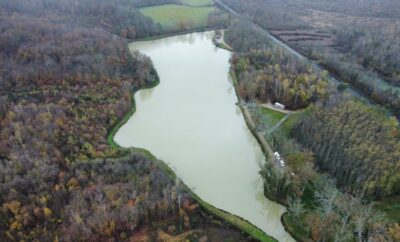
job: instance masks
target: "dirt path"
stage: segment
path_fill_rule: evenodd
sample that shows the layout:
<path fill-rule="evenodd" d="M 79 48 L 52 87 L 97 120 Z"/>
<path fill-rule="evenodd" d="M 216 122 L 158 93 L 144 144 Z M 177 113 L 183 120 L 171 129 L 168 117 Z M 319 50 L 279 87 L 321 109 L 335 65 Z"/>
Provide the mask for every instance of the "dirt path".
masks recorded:
<path fill-rule="evenodd" d="M 267 134 L 269 134 L 273 132 L 283 123 L 288 119 L 291 114 L 289 113 L 284 117 L 276 124 L 267 131 Z"/>

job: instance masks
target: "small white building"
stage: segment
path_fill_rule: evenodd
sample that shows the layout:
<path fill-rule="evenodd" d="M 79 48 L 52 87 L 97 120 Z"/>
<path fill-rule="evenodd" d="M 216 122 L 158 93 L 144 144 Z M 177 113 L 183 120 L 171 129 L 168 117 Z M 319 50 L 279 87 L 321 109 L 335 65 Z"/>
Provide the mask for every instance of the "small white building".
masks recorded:
<path fill-rule="evenodd" d="M 275 108 L 284 110 L 285 109 L 285 105 L 278 102 L 275 102 L 274 106 Z"/>
<path fill-rule="evenodd" d="M 222 44 L 223 42 L 222 36 L 216 36 L 215 39 L 216 44 Z"/>
<path fill-rule="evenodd" d="M 216 30 L 215 33 L 214 37 L 214 41 L 218 46 L 218 44 L 222 44 L 223 42 L 223 32 L 220 30 Z"/>

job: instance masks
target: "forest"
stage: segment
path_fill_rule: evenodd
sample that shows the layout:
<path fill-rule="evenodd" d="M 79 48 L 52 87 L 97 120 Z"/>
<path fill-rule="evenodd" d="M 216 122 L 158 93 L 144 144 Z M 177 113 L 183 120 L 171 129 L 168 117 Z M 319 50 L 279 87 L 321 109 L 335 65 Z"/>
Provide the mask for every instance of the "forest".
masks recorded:
<path fill-rule="evenodd" d="M 241 1 L 235 0 L 224 0 L 225 3 L 261 27 L 269 31 L 275 36 L 325 68 L 334 75 L 347 82 L 355 89 L 373 101 L 389 108 L 397 115 L 400 109 L 400 98 L 398 89 L 399 73 L 399 59 L 398 30 L 400 13 L 399 2 L 395 0 L 385 0 L 381 1 L 373 0 L 360 1 L 354 0 L 346 1 L 342 0 L 326 1 L 296 0 L 292 1 L 262 0 Z"/>
<path fill-rule="evenodd" d="M 324 98 L 327 94 L 328 83 L 324 74 L 315 72 L 310 64 L 308 64 L 289 53 L 284 49 L 273 44 L 269 38 L 261 31 L 247 21 L 242 21 L 231 25 L 227 32 L 227 42 L 238 52 L 233 55 L 231 59 L 232 68 L 238 78 L 238 93 L 246 100 L 257 100 L 263 102 L 278 102 L 282 103 L 291 109 L 297 109 L 306 107 L 311 103 Z"/>
<path fill-rule="evenodd" d="M 395 87 L 399 86 L 400 78 L 400 38 L 400 22 L 396 21 L 392 21 L 389 25 L 382 23 L 366 23 L 354 22 L 348 26 L 342 26 L 336 29 L 337 44 L 346 52 L 359 59 L 358 61 L 364 68 L 376 71 L 385 76 L 387 80 L 391 82 Z"/>
<path fill-rule="evenodd" d="M 115 0 L 111 1 L 103 0 L 84 0 L 80 1 L 64 0 L 17 0 L 13 1 L 9 0 L 0 1 L 0 11 L 2 15 L 11 17 L 12 15 L 19 14 L 32 17 L 39 17 L 56 24 L 61 23 L 73 27 L 98 28 L 127 39 L 135 39 L 181 31 L 189 29 L 187 28 L 178 28 L 178 25 L 173 28 L 169 28 L 153 21 L 153 19 L 141 13 L 140 8 L 157 5 L 170 4 L 178 4 L 183 6 L 185 3 L 181 0 Z M 221 12 L 217 13 L 212 12 L 206 16 L 205 27 L 219 27 L 225 25 L 226 19 Z M 13 17 L 19 18 L 17 15 Z"/>
<path fill-rule="evenodd" d="M 185 4 L 179 0 L 1 0 L 0 5 L 0 241 L 128 241 L 182 239 L 220 241 L 252 241 L 248 236 L 210 215 L 196 203 L 180 182 L 159 166 L 159 162 L 145 151 L 137 149 L 122 150 L 107 142 L 113 127 L 134 107 L 133 92 L 141 88 L 153 86 L 159 81 L 151 60 L 139 52 L 129 52 L 127 41 L 172 33 L 140 12 L 139 8 L 163 4 Z M 400 241 L 400 227 L 396 215 L 388 216 L 373 204 L 400 195 L 400 150 L 398 121 L 384 107 L 397 115 L 400 111 L 399 28 L 400 2 L 396 0 L 338 0 L 334 1 L 290 0 L 223 0 L 258 26 L 245 19 L 235 20 L 225 32 L 225 40 L 234 50 L 231 60 L 231 71 L 236 78 L 238 95 L 247 103 L 281 102 L 295 112 L 275 131 L 265 137 L 285 159 L 288 165 L 284 170 L 266 162 L 261 171 L 266 196 L 288 206 L 288 213 L 282 218 L 288 230 L 301 241 Z M 327 72 L 316 72 L 313 66 L 274 44 L 262 28 L 268 31 L 348 83 L 374 102 L 383 106 L 369 105 L 346 96 L 340 88 L 334 88 L 327 79 Z M 207 27 L 224 27 L 227 20 L 214 12 L 208 16 Z"/>
<path fill-rule="evenodd" d="M 395 241 L 400 240 L 397 211 L 385 213 L 373 205 L 392 197 L 398 200 L 400 178 L 398 123 L 396 118 L 384 108 L 366 103 L 344 93 L 342 84 L 334 88 L 326 81 L 322 93 L 299 106 L 294 105 L 296 96 L 285 100 L 283 96 L 275 95 L 277 89 L 284 93 L 285 88 L 275 83 L 287 79 L 288 84 L 286 91 L 296 88 L 296 84 L 310 92 L 307 82 L 299 82 L 297 78 L 301 75 L 315 75 L 324 78 L 327 73 L 317 73 L 301 59 L 292 55 L 286 56 L 286 52 L 276 45 L 264 31 L 245 20 L 232 27 L 226 32 L 227 43 L 236 51 L 231 60 L 233 70 L 237 77 L 237 91 L 247 101 L 246 105 L 250 110 L 257 126 L 255 131 L 265 133 L 265 138 L 284 158 L 288 166 L 282 170 L 273 163 L 267 162 L 260 173 L 264 178 L 265 196 L 288 206 L 288 212 L 283 218 L 286 227 L 298 241 Z M 270 120 L 257 110 L 265 101 L 278 101 L 283 103 L 290 109 L 306 108 L 290 116 L 275 132 L 267 132 Z M 362 44 L 369 44 L 364 38 L 367 34 L 356 32 L 357 34 L 342 37 L 347 46 L 348 55 L 362 61 Z M 393 41 L 383 49 L 393 55 L 392 59 L 397 57 L 397 52 L 391 52 L 397 43 Z M 363 57 L 371 61 L 365 68 L 384 68 L 380 62 L 381 66 L 372 67 L 374 58 L 382 58 L 377 55 L 373 57 Z M 263 86 L 260 72 L 267 77 L 272 74 L 271 82 Z M 391 40 L 396 39 L 388 29 L 381 30 Z M 371 52 L 380 50 L 376 45 L 370 44 Z M 343 63 L 349 70 L 353 71 L 354 66 Z M 371 32 L 376 30 L 366 27 L 362 30 Z M 259 15 L 252 13 L 251 18 Z M 272 89 L 265 91 L 265 87 Z M 279 68 L 274 68 L 277 63 Z"/>
<path fill-rule="evenodd" d="M 335 13 L 341 13 L 343 18 L 346 15 L 357 17 L 366 17 L 388 19 L 400 18 L 400 3 L 395 0 L 366 0 L 362 1 L 356 0 L 323 0 L 319 1 L 309 0 L 251 0 L 247 1 L 235 0 L 224 0 L 222 1 L 243 15 L 251 18 L 262 27 L 270 30 L 308 28 L 313 27 L 313 23 L 304 17 L 309 15 L 316 11 Z M 324 21 L 332 21 L 329 18 Z"/>
<path fill-rule="evenodd" d="M 4 16 L 10 16 L 16 13 L 32 17 L 39 17 L 56 24 L 61 23 L 73 27 L 82 27 L 103 29 L 109 32 L 120 36 L 124 38 L 140 38 L 161 33 L 160 26 L 156 25 L 151 19 L 142 15 L 136 8 L 134 2 L 125 0 L 108 1 L 104 0 L 97 1 L 91 0 L 75 1 L 72 5 L 70 0 L 63 0 L 59 1 L 53 0 L 45 0 L 13 1 L 8 0 L 0 2 L 0 8 Z"/>
<path fill-rule="evenodd" d="M 400 148 L 397 119 L 393 117 L 389 117 L 383 111 L 372 109 L 360 103 L 348 101 L 332 106 L 314 107 L 293 126 L 292 136 L 301 144 L 314 152 L 316 160 L 316 164 L 320 169 L 332 175 L 337 181 L 337 185 L 344 190 L 362 197 L 375 199 L 400 193 L 400 165 L 399 160 Z M 331 137 L 326 140 L 322 137 Z"/>
<path fill-rule="evenodd" d="M 381 199 L 385 200 L 388 196 L 398 200 L 399 190 L 399 155 L 398 126 L 397 120 L 389 115 L 381 108 L 371 107 L 338 93 L 323 102 L 317 102 L 300 113 L 292 114 L 274 133 L 266 133 L 266 138 L 281 155 L 287 164 L 287 168 L 281 168 L 270 162 L 266 162 L 261 172 L 264 179 L 265 195 L 288 206 L 288 212 L 283 218 L 286 228 L 300 241 L 334 241 L 340 239 L 340 241 L 398 241 L 399 236 L 398 216 L 396 210 L 388 211 L 378 209 L 374 204 Z M 258 128 L 263 129 L 263 119 L 260 119 Z M 256 119 L 258 114 L 252 114 Z"/>
<path fill-rule="evenodd" d="M 154 158 L 140 150 L 122 150 L 112 146 L 106 140 L 112 128 L 133 106 L 133 91 L 157 83 L 158 77 L 149 58 L 138 52 L 129 53 L 127 39 L 144 37 L 160 33 L 160 28 L 149 18 L 142 15 L 134 6 L 145 1 L 93 1 L 44 0 L 14 1 L 0 1 L 0 241 L 126 241 L 172 237 L 187 233 L 192 239 L 199 239 L 205 236 L 215 241 L 220 240 L 220 234 L 236 241 L 248 241 L 247 237 L 228 226 L 211 217 L 195 203 L 179 182 L 158 166 Z"/>

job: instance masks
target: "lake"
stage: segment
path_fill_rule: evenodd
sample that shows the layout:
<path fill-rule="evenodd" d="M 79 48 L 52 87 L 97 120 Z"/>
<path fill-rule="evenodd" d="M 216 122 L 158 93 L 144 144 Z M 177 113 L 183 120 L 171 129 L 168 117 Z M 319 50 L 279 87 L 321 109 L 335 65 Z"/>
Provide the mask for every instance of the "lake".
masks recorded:
<path fill-rule="evenodd" d="M 114 138 L 115 142 L 124 147 L 138 147 L 147 149 L 170 166 L 181 180 L 206 202 L 245 219 L 280 241 L 294 241 L 281 224 L 280 217 L 286 211 L 284 207 L 265 198 L 263 194 L 263 183 L 259 172 L 265 159 L 259 145 L 247 127 L 240 109 L 236 104 L 238 102 L 233 85 L 229 77 L 229 60 L 231 52 L 215 47 L 212 41 L 214 32 L 206 32 L 182 35 L 149 41 L 130 43 L 130 50 L 138 50 L 151 57 L 160 78 L 160 84 L 154 88 L 138 91 L 135 96 L 137 110 L 127 123 L 120 128 Z"/>

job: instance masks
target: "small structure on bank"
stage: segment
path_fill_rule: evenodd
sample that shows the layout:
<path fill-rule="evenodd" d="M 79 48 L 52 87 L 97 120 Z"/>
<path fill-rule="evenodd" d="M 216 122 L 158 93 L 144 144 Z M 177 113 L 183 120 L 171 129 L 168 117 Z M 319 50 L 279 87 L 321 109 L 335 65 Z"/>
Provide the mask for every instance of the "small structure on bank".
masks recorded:
<path fill-rule="evenodd" d="M 284 110 L 285 109 L 285 105 L 278 102 L 275 102 L 274 107 L 278 109 Z"/>
<path fill-rule="evenodd" d="M 216 44 L 221 44 L 223 43 L 223 39 L 222 32 L 220 30 L 216 30 L 218 31 L 215 31 L 215 35 L 214 40 Z"/>

